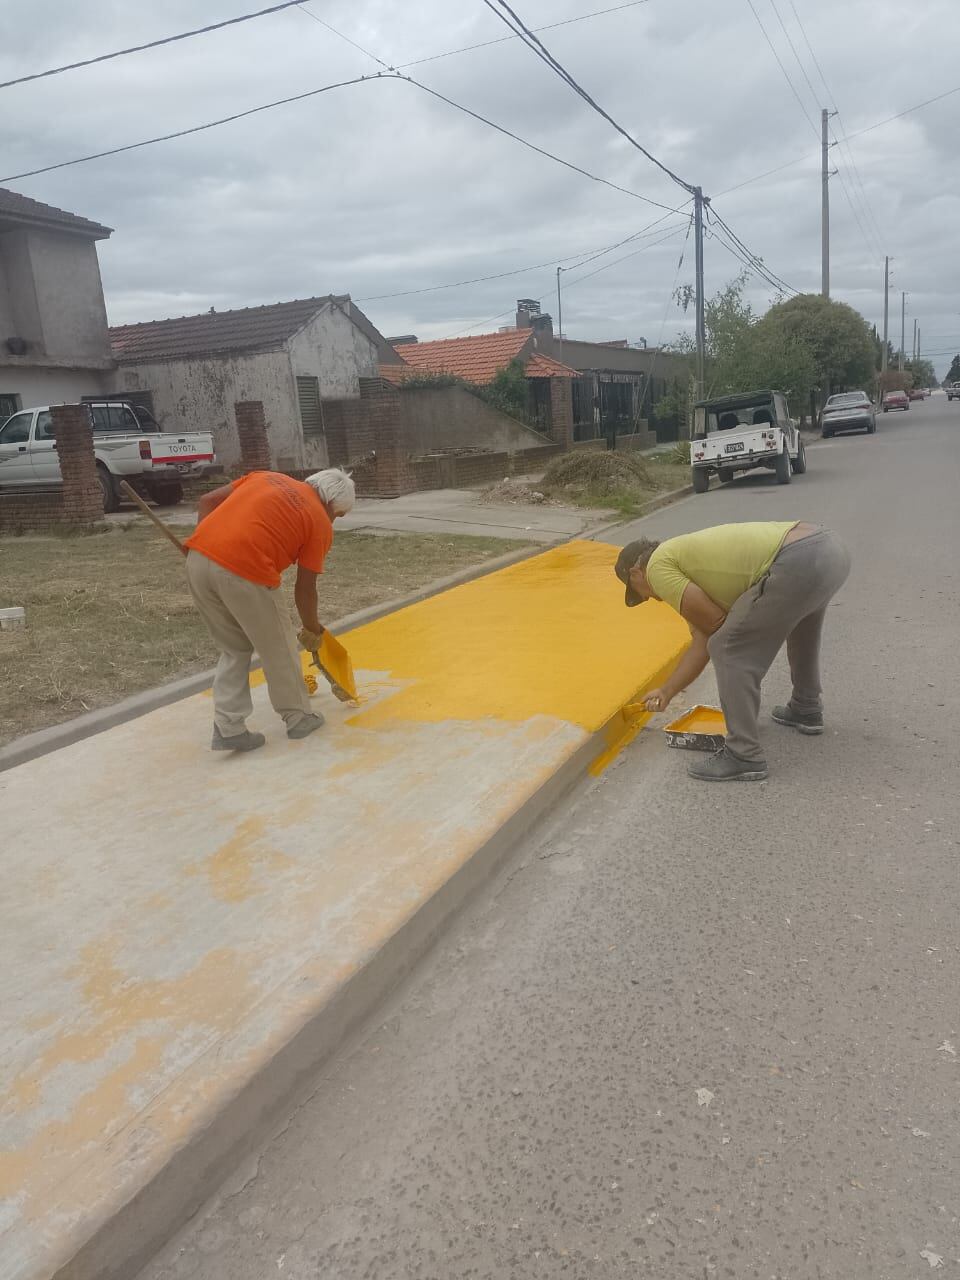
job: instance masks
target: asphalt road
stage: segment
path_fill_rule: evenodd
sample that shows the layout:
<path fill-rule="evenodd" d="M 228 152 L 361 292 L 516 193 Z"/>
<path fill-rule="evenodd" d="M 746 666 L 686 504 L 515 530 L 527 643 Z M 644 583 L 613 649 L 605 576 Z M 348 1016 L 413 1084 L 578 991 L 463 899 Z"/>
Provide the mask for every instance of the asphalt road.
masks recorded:
<path fill-rule="evenodd" d="M 806 739 L 767 721 L 763 730 L 772 774 L 765 784 L 701 785 L 685 777 L 685 759 L 648 730 L 599 781 L 585 785 L 514 858 L 366 1030 L 317 1080 L 315 1092 L 272 1140 L 144 1273 L 145 1280 L 361 1280 L 527 1280 L 536 1276 L 888 1280 L 960 1273 L 960 836 L 958 697 L 960 686 L 960 406 L 938 397 L 882 418 L 877 436 L 841 437 L 809 450 L 809 473 L 783 488 L 763 474 L 688 500 L 639 523 L 656 537 L 732 520 L 799 518 L 831 524 L 852 546 L 854 571 L 831 610 L 826 640 L 827 734 Z M 789 694 L 781 659 L 765 687 L 765 708 Z M 692 693 L 711 697 L 709 671 Z"/>

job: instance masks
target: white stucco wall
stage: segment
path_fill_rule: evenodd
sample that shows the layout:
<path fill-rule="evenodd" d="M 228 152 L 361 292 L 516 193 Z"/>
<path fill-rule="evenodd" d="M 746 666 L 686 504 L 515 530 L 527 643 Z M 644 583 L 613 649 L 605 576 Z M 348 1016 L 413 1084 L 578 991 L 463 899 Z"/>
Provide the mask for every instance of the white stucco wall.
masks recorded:
<path fill-rule="evenodd" d="M 110 374 L 88 370 L 46 369 L 39 367 L 7 365 L 0 363 L 0 394 L 20 394 L 22 409 L 43 405 L 76 402 L 84 395 L 94 395 L 104 392 L 110 384 Z"/>
<path fill-rule="evenodd" d="M 60 232 L 32 229 L 0 235 L 0 337 L 19 336 L 30 344 L 26 361 L 38 365 L 84 368 L 107 367 L 112 360 L 96 245 L 92 240 Z"/>
<path fill-rule="evenodd" d="M 359 395 L 358 377 L 378 375 L 377 347 L 336 307 L 327 307 L 287 342 L 287 350 L 268 353 L 147 363 L 121 367 L 114 386 L 120 391 L 147 390 L 152 391 L 155 411 L 165 430 L 212 430 L 218 459 L 228 469 L 240 461 L 233 406 L 238 400 L 260 400 L 264 403 L 273 465 L 283 469 L 319 469 L 328 464 L 326 445 L 322 439 L 303 439 L 295 381 L 297 376 L 317 377 L 322 398 L 340 398 Z"/>
<path fill-rule="evenodd" d="M 298 423 L 298 408 L 288 354 L 282 351 L 234 357 L 205 357 L 192 360 L 164 361 L 121 367 L 115 383 L 117 391 L 149 390 L 153 393 L 154 412 L 165 431 L 200 430 L 212 432 L 218 462 L 229 468 L 241 461 L 234 414 L 234 403 L 243 400 L 262 400 L 272 442 L 275 435 L 286 440 L 290 434 L 289 423 Z M 309 465 L 294 460 L 290 466 Z M 274 452 L 273 461 L 277 466 L 279 456 Z"/>

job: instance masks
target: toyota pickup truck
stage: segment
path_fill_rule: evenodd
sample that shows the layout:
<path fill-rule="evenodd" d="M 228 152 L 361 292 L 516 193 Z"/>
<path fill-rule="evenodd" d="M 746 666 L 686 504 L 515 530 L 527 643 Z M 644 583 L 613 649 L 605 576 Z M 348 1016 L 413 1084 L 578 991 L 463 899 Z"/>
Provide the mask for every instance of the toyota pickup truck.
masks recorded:
<path fill-rule="evenodd" d="M 174 505 L 183 498 L 183 477 L 203 474 L 214 469 L 215 457 L 211 433 L 202 432 L 164 432 L 148 410 L 119 399 L 86 403 L 93 439 L 97 477 L 103 496 L 104 512 L 114 512 L 119 506 L 119 480 L 126 480 L 134 489 L 162 506 Z M 0 489 L 51 488 L 61 483 L 61 472 L 54 442 L 52 416 L 49 405 L 22 410 L 7 418 L 0 427 Z"/>
<path fill-rule="evenodd" d="M 944 388 L 947 396 L 947 400 L 960 399 L 960 383 L 955 382 L 950 384 L 946 384 Z"/>
<path fill-rule="evenodd" d="M 774 471 L 779 484 L 788 484 L 794 474 L 803 474 L 806 469 L 805 451 L 797 425 L 789 416 L 784 395 L 778 391 L 760 390 L 695 403 L 691 451 L 692 486 L 697 494 L 707 492 L 712 474 L 718 475 L 721 483 L 729 483 L 737 472 L 763 467 Z"/>

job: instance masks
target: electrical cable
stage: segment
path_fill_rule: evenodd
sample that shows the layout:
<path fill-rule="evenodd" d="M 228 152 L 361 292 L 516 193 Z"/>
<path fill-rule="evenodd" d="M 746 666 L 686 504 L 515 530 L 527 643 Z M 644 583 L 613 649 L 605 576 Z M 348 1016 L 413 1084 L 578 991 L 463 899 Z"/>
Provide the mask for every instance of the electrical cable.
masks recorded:
<path fill-rule="evenodd" d="M 692 196 L 696 187 L 682 179 L 639 142 L 604 109 L 574 78 L 550 52 L 543 43 L 522 20 L 505 0 L 483 0 L 487 7 L 512 31 L 517 35 L 594 110 L 604 118 L 614 129 L 658 168 Z"/>
<path fill-rule="evenodd" d="M 131 54 L 155 48 L 232 26 L 303 4 L 305 0 L 285 0 L 270 7 L 195 29 L 62 66 L 31 74 L 0 83 L 1 89 L 64 73 L 73 70 L 97 64 Z"/>
<path fill-rule="evenodd" d="M 393 71 L 397 69 L 388 64 L 378 56 L 321 18 L 310 10 L 305 0 L 301 0 L 297 10 L 325 28 L 333 34 L 378 64 L 387 71 Z"/>
<path fill-rule="evenodd" d="M 815 135 L 819 139 L 820 133 L 809 114 L 772 41 L 766 29 L 752 0 L 746 0 L 759 27 L 776 61 L 802 112 Z"/>

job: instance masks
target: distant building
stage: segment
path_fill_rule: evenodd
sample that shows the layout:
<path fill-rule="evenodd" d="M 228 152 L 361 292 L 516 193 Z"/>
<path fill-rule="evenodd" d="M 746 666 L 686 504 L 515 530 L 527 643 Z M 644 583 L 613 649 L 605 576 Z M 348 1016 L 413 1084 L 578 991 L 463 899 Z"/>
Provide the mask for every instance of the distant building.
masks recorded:
<path fill-rule="evenodd" d="M 219 463 L 229 468 L 240 460 L 233 410 L 235 401 L 258 400 L 264 403 L 273 467 L 292 471 L 325 467 L 329 457 L 324 425 L 322 400 L 359 397 L 359 378 L 377 377 L 380 365 L 399 364 L 399 358 L 379 332 L 347 295 L 330 295 L 253 307 L 112 327 L 109 332 L 118 369 L 116 391 L 146 402 L 166 429 L 212 430 Z"/>
<path fill-rule="evenodd" d="M 111 352 L 96 243 L 111 236 L 110 228 L 0 187 L 0 421 L 21 407 L 78 400 L 83 394 L 97 394 L 105 388 L 115 365 Z"/>

